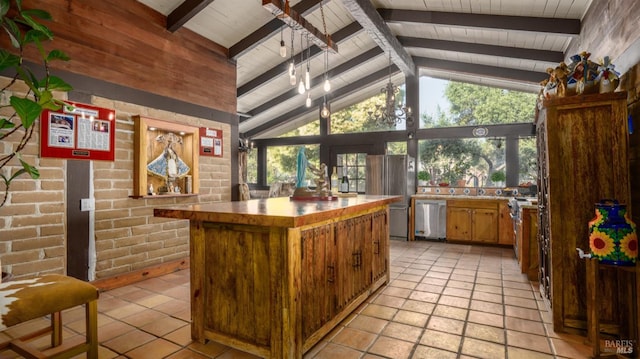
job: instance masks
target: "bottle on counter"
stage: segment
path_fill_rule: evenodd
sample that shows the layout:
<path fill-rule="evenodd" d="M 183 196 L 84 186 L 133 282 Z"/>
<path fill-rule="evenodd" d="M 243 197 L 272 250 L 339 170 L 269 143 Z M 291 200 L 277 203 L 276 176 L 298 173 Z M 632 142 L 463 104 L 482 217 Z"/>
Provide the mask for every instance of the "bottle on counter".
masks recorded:
<path fill-rule="evenodd" d="M 334 165 L 330 180 L 331 190 L 337 191 L 338 189 L 338 183 L 339 183 L 337 171 L 337 167 L 335 166 Z"/>
<path fill-rule="evenodd" d="M 340 185 L 340 192 L 344 193 L 348 193 L 349 191 L 349 183 L 348 176 L 344 175 L 343 174 L 342 179 Z"/>

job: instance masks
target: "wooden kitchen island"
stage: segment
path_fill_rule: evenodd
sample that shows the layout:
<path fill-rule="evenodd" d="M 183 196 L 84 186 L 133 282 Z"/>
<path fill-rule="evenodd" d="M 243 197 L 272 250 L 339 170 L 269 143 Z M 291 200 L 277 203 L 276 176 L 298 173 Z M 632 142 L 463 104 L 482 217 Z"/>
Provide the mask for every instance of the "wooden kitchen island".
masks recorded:
<path fill-rule="evenodd" d="M 395 196 L 359 196 L 331 201 L 292 201 L 288 198 L 276 198 L 154 209 L 154 216 L 190 220 L 191 331 L 193 339 L 202 342 L 208 339 L 266 358 L 299 358 L 364 301 L 377 289 L 389 281 L 389 204 L 402 198 Z"/>

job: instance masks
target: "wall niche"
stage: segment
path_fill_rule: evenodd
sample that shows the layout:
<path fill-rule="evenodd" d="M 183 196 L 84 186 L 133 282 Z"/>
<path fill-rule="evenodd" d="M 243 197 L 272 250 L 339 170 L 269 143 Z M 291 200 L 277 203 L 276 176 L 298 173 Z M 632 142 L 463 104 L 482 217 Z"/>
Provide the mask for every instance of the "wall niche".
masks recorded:
<path fill-rule="evenodd" d="M 132 116 L 134 123 L 134 192 L 131 198 L 148 198 L 174 196 L 194 196 L 198 194 L 199 187 L 198 174 L 198 157 L 199 129 L 196 127 L 143 117 L 139 115 Z"/>

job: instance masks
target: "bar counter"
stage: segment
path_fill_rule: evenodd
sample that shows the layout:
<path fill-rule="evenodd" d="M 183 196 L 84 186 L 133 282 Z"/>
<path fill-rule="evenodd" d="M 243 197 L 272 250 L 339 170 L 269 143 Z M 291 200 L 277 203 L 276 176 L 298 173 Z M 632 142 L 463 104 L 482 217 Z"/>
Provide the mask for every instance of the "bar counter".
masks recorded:
<path fill-rule="evenodd" d="M 191 331 L 193 339 L 203 343 L 208 339 L 266 358 L 299 358 L 360 305 L 377 289 L 389 281 L 389 204 L 402 199 L 397 196 L 359 196 L 328 201 L 293 201 L 285 197 L 154 209 L 154 216 L 190 220 Z"/>

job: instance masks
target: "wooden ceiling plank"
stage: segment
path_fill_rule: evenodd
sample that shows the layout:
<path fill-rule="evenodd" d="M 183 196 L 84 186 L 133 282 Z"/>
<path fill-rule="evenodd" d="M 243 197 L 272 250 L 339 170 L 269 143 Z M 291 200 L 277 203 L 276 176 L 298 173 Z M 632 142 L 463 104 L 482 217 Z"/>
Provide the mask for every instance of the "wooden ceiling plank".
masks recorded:
<path fill-rule="evenodd" d="M 238 60 L 237 58 L 247 53 L 247 52 L 263 43 L 276 34 L 285 24 L 277 18 L 275 18 L 256 30 L 229 48 L 229 58 Z M 299 14 L 305 15 L 314 11 L 319 7 L 321 1 L 315 0 L 303 0 L 292 7 L 292 10 Z"/>
<path fill-rule="evenodd" d="M 416 72 L 415 65 L 411 57 L 402 46 L 373 6 L 370 0 L 342 0 L 343 4 L 351 14 L 362 26 L 377 44 L 381 48 L 386 52 L 389 53 L 394 64 L 400 68 L 406 76 L 415 76 Z"/>
<path fill-rule="evenodd" d="M 536 60 L 557 63 L 564 61 L 564 54 L 561 52 L 524 48 L 492 45 L 454 41 L 408 37 L 398 37 L 401 44 L 406 47 L 411 47 L 433 49 L 456 52 L 470 53 L 504 57 L 517 58 L 532 60 Z"/>
<path fill-rule="evenodd" d="M 238 87 L 237 92 L 237 97 L 240 97 L 254 90 L 270 81 L 274 78 L 283 74 L 286 69 L 290 59 L 287 59 L 261 74 L 261 75 L 249 81 L 243 85 Z M 333 34 L 334 41 L 339 42 L 347 39 L 363 29 L 357 22 L 355 22 L 340 30 Z M 318 46 L 313 45 L 310 50 L 310 58 L 313 58 L 322 54 L 324 52 Z M 307 51 L 305 48 L 303 55 L 303 61 L 307 61 Z M 299 57 L 299 53 L 294 55 L 294 59 Z"/>
<path fill-rule="evenodd" d="M 493 77 L 537 84 L 548 77 L 547 72 L 539 72 L 522 70 L 468 63 L 451 61 L 430 58 L 418 57 L 414 57 L 417 66 L 426 68 L 470 74 L 473 75 Z"/>
<path fill-rule="evenodd" d="M 408 22 L 438 24 L 442 25 L 468 27 L 487 28 L 505 30 L 524 31 L 559 34 L 575 37 L 580 35 L 581 21 L 578 19 L 569 19 L 519 16 L 494 15 L 480 14 L 445 12 L 404 10 L 398 9 L 378 9 L 379 14 L 384 21 Z"/>
<path fill-rule="evenodd" d="M 196 15 L 215 0 L 186 0 L 181 4 L 167 16 L 167 24 L 166 28 L 171 32 L 175 32 L 180 28 L 188 21 Z"/>

